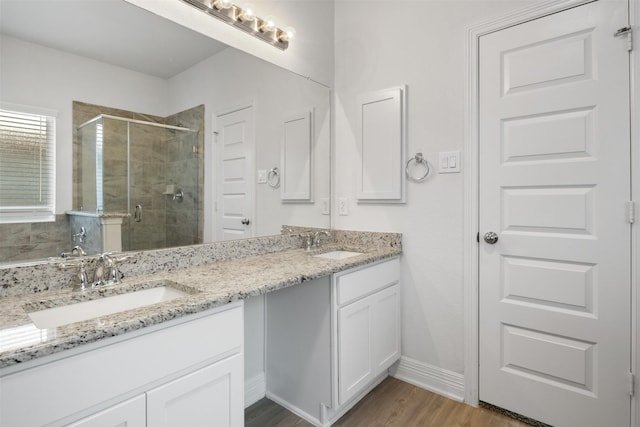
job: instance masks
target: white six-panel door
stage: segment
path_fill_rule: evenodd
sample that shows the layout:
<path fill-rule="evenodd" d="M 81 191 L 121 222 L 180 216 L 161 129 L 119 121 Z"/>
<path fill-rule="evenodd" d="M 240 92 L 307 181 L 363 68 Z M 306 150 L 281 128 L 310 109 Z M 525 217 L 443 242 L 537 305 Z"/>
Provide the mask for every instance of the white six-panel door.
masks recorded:
<path fill-rule="evenodd" d="M 252 160 L 254 147 L 253 122 L 252 106 L 220 115 L 215 118 L 216 126 L 216 148 L 217 192 L 215 237 L 217 241 L 238 239 L 251 237 L 254 226 L 254 206 L 253 169 Z"/>
<path fill-rule="evenodd" d="M 630 422 L 630 398 L 628 392 L 630 365 L 630 255 L 630 225 L 625 215 L 626 202 L 630 200 L 629 61 L 626 39 L 612 36 L 616 30 L 627 25 L 627 1 L 598 1 L 480 37 L 480 70 L 479 221 L 480 239 L 479 262 L 479 398 L 484 401 L 559 427 L 566 426 L 628 426 Z M 483 241 L 484 234 L 491 231 L 499 236 L 495 245 Z"/>

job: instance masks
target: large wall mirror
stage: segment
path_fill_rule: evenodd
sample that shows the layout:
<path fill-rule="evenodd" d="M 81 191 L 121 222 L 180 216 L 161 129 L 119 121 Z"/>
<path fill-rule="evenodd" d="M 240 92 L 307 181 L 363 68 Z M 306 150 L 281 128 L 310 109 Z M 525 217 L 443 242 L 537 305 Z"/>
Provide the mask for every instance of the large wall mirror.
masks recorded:
<path fill-rule="evenodd" d="M 121 0 L 0 0 L 0 107 L 40 108 L 56 112 L 56 184 L 55 221 L 0 224 L 0 265 L 56 256 L 74 246 L 72 236 L 91 247 L 97 237 L 88 226 L 87 236 L 78 236 L 82 222 L 72 222 L 66 212 L 73 211 L 105 217 L 122 215 L 122 239 L 130 239 L 137 227 L 145 245 L 125 242 L 121 248 L 136 250 L 278 234 L 283 224 L 312 227 L 330 227 L 330 90 L 326 87 L 192 31 Z M 283 197 L 282 183 L 303 182 L 308 190 L 298 201 Z M 305 119 L 291 132 L 290 118 L 303 110 Z M 119 195 L 126 195 L 120 202 L 110 212 L 108 207 Z M 93 149 L 86 148 L 81 137 L 93 142 Z M 138 184 L 143 180 L 150 185 L 142 189 Z"/>

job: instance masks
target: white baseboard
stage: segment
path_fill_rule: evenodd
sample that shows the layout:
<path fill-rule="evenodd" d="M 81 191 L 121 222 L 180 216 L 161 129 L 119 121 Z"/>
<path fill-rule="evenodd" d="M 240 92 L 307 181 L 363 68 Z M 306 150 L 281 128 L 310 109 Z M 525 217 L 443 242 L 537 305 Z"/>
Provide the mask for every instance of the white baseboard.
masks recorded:
<path fill-rule="evenodd" d="M 394 377 L 419 387 L 460 402 L 464 402 L 464 375 L 444 369 L 403 356 L 402 356 L 399 362 L 390 368 L 390 374 Z"/>
<path fill-rule="evenodd" d="M 264 372 L 259 374 L 249 379 L 245 379 L 244 389 L 245 409 L 265 397 L 266 393 L 266 381 Z"/>

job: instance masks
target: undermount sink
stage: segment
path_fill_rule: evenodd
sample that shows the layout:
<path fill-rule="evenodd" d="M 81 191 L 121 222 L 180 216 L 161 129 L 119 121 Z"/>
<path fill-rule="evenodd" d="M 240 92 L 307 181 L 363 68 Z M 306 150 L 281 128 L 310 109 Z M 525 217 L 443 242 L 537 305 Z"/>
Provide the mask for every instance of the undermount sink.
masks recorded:
<path fill-rule="evenodd" d="M 54 307 L 28 313 L 34 324 L 41 329 L 50 329 L 72 323 L 117 313 L 129 310 L 172 300 L 190 294 L 168 286 L 165 285 L 116 295 L 102 297 L 93 300 Z"/>
<path fill-rule="evenodd" d="M 349 258 L 363 254 L 361 252 L 357 252 L 344 250 L 336 250 L 315 255 L 313 256 L 315 257 L 335 260 L 340 260 Z"/>

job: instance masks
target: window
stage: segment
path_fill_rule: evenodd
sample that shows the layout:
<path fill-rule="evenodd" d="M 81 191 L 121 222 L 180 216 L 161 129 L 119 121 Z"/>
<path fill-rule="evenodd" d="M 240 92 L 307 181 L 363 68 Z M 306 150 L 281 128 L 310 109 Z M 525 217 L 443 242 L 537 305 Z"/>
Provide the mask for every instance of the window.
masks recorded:
<path fill-rule="evenodd" d="M 0 223 L 53 221 L 55 213 L 55 114 L 49 111 L 45 112 L 17 106 L 0 105 Z"/>

